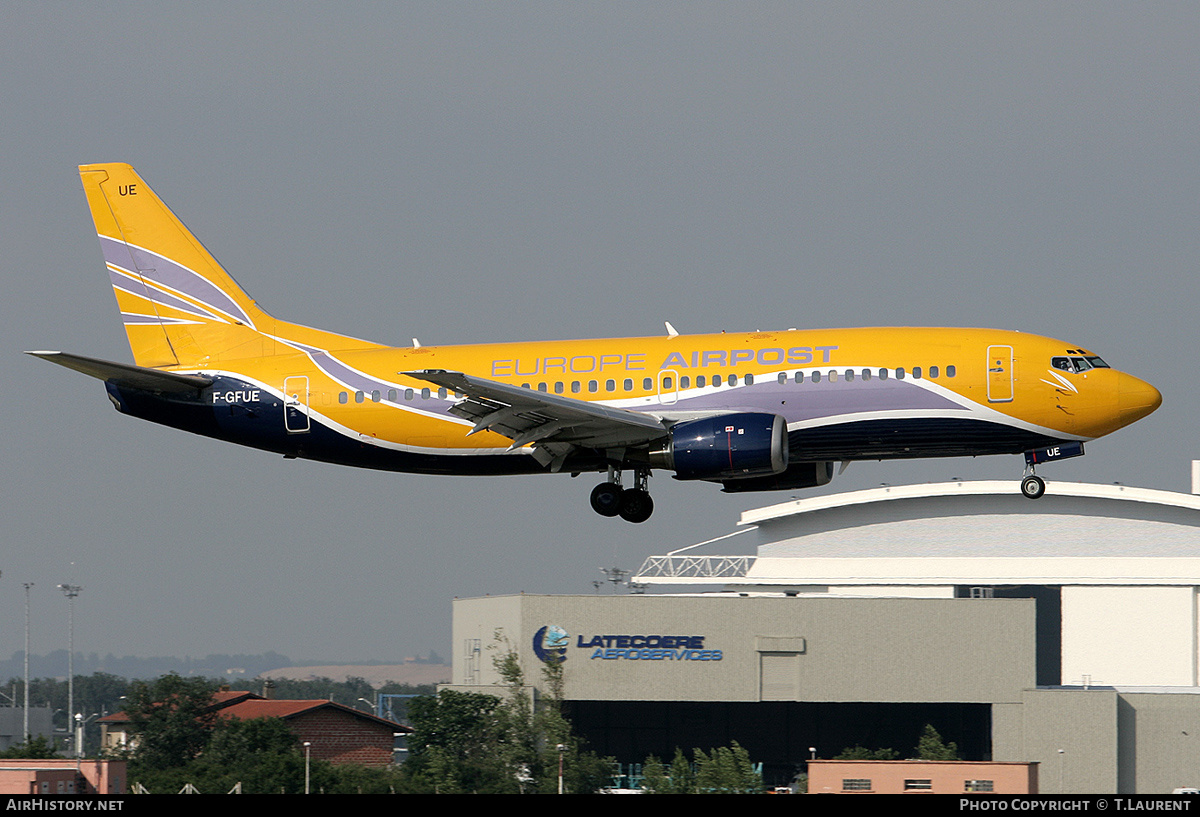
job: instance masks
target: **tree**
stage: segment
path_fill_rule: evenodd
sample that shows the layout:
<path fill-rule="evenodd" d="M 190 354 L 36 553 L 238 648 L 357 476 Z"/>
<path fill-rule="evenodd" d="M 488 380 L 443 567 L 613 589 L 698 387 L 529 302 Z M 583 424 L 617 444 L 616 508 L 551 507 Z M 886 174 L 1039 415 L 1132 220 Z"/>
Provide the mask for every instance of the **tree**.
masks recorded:
<path fill-rule="evenodd" d="M 764 786 L 761 776 L 753 767 L 747 751 L 735 741 L 730 746 L 714 748 L 709 756 L 699 749 L 694 750 L 696 767 L 695 782 L 696 790 L 701 793 L 745 794 L 759 794 L 763 792 Z"/>
<path fill-rule="evenodd" d="M 168 768 L 181 766 L 196 758 L 206 746 L 217 721 L 213 695 L 218 687 L 214 682 L 201 678 L 185 678 L 172 673 L 150 682 L 135 681 L 130 684 L 124 711 L 130 722 L 130 729 L 134 740 L 130 756 L 135 766 L 150 768 Z"/>
<path fill-rule="evenodd" d="M 858 744 L 852 748 L 848 747 L 832 759 L 839 760 L 894 760 L 899 759 L 901 753 L 891 748 L 868 749 Z"/>
<path fill-rule="evenodd" d="M 554 652 L 541 663 L 542 693 L 535 708 L 526 689 L 524 674 L 516 651 L 501 634 L 497 632 L 493 647 L 501 650 L 492 661 L 510 693 L 501 710 L 505 717 L 513 750 L 509 762 L 525 773 L 529 781 L 522 789 L 546 793 L 557 793 L 560 759 L 563 772 L 563 789 L 569 793 L 594 793 L 612 782 L 615 761 L 583 749 L 583 740 L 574 734 L 570 723 L 563 713 L 565 680 L 563 655 Z"/>
<path fill-rule="evenodd" d="M 423 696 L 412 700 L 409 706 L 410 723 L 414 729 L 408 740 L 410 751 L 406 767 L 418 788 L 437 793 L 498 792 L 513 789 L 515 785 L 505 774 L 504 762 L 498 749 L 501 742 L 500 698 L 491 695 L 443 690 L 435 696 Z"/>
<path fill-rule="evenodd" d="M 919 759 L 928 760 L 960 760 L 956 743 L 944 743 L 939 733 L 931 724 L 926 724 L 916 747 L 916 754 Z"/>
<path fill-rule="evenodd" d="M 43 735 L 37 735 L 24 742 L 15 744 L 0 752 L 0 758 L 11 759 L 44 759 L 61 757 L 52 740 Z"/>
<path fill-rule="evenodd" d="M 506 691 L 504 697 L 444 690 L 436 696 L 415 697 L 409 706 L 409 720 L 415 731 L 409 737 L 409 759 L 405 764 L 406 783 L 415 791 L 443 793 L 556 793 L 560 755 L 562 760 L 564 788 L 569 792 L 596 792 L 611 781 L 613 761 L 582 750 L 580 738 L 574 736 L 569 722 L 563 713 L 563 678 L 561 661 L 543 664 L 543 692 L 535 707 L 517 652 L 499 633 L 493 643 L 493 663 Z"/>
<path fill-rule="evenodd" d="M 689 794 L 695 791 L 694 775 L 691 765 L 680 749 L 676 748 L 672 762 L 668 768 L 655 756 L 650 756 L 644 761 L 642 788 L 643 792 L 649 794 Z"/>
<path fill-rule="evenodd" d="M 669 793 L 670 779 L 662 762 L 655 756 L 651 755 L 646 758 L 643 765 L 641 787 L 644 794 L 664 794 Z"/>

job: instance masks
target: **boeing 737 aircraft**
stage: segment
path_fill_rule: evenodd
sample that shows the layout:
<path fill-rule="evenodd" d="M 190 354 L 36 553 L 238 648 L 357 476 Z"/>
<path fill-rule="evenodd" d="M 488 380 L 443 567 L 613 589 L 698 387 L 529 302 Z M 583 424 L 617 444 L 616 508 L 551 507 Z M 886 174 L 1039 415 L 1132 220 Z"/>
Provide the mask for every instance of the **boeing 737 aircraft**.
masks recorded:
<path fill-rule="evenodd" d="M 395 348 L 278 320 L 261 310 L 127 164 L 82 165 L 81 177 L 136 365 L 47 351 L 29 353 L 102 380 L 117 411 L 169 426 L 297 458 L 387 470 L 454 475 L 607 472 L 590 497 L 597 513 L 642 523 L 654 510 L 647 486 L 652 469 L 664 469 L 679 479 L 719 483 L 728 493 L 823 486 L 849 461 L 1024 453 L 1023 494 L 1037 499 L 1046 487 L 1033 468 L 1044 461 L 1081 455 L 1084 444 L 1148 415 L 1162 403 L 1158 390 L 1077 344 L 1010 331 L 944 328 L 871 328 L 769 331 L 683 336 L 671 328 L 661 337 L 454 346 Z"/>

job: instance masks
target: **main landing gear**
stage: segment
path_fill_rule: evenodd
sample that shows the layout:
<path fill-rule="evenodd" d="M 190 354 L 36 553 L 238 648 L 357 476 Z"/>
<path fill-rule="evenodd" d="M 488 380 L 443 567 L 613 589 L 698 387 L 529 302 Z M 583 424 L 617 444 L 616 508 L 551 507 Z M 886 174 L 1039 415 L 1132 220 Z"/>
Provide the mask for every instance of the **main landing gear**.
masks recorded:
<path fill-rule="evenodd" d="M 640 523 L 649 519 L 653 512 L 653 502 L 647 487 L 650 470 L 646 468 L 635 468 L 634 488 L 622 489 L 620 470 L 610 466 L 608 481 L 598 485 L 593 489 L 590 499 L 592 508 L 600 515 L 610 517 L 619 516 L 629 522 Z"/>

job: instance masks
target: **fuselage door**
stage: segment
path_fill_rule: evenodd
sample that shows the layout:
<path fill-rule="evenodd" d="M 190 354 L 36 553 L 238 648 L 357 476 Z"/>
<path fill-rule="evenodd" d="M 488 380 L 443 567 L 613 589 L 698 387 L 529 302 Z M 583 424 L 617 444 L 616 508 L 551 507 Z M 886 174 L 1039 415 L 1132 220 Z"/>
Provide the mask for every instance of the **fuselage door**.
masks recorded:
<path fill-rule="evenodd" d="M 676 403 L 678 394 L 678 373 L 673 370 L 661 370 L 658 374 L 657 379 L 658 391 L 660 403 L 664 405 L 671 405 Z"/>
<path fill-rule="evenodd" d="M 1013 347 L 1005 345 L 988 346 L 987 355 L 987 396 L 989 402 L 1008 402 L 1013 400 L 1014 384 L 1014 362 Z"/>
<path fill-rule="evenodd" d="M 309 397 L 307 376 L 293 376 L 285 378 L 284 386 L 284 415 L 286 431 L 290 434 L 310 432 L 310 423 L 308 405 Z"/>

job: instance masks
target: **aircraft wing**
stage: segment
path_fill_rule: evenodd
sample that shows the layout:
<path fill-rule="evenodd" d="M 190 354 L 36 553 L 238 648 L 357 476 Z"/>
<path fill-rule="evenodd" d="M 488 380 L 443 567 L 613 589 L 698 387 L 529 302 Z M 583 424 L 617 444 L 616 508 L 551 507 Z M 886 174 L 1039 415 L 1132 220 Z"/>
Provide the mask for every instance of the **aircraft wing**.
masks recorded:
<path fill-rule="evenodd" d="M 28 351 L 30 355 L 83 373 L 101 380 L 123 386 L 162 393 L 195 393 L 212 384 L 212 379 L 198 375 L 188 375 L 114 362 L 56 351 Z"/>
<path fill-rule="evenodd" d="M 661 421 L 652 416 L 555 394 L 513 386 L 462 373 L 442 370 L 402 371 L 407 376 L 426 381 L 464 395 L 463 399 L 451 408 L 449 412 L 476 424 L 469 434 L 490 430 L 513 440 L 510 450 L 532 444 L 537 460 L 557 471 L 569 453 L 576 447 L 604 450 L 642 445 L 666 436 L 667 430 Z"/>

